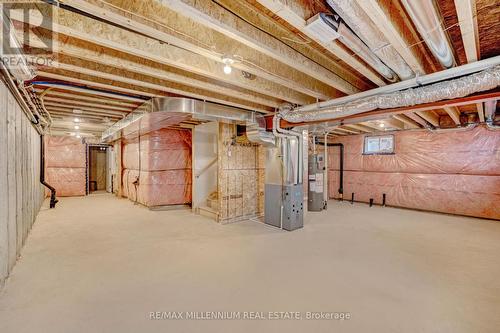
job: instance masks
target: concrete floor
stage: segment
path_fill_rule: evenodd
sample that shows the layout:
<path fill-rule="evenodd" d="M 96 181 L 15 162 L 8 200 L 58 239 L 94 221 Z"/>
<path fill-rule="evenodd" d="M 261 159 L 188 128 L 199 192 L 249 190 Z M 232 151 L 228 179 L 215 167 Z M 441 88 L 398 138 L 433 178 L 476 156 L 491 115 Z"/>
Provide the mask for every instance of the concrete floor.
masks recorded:
<path fill-rule="evenodd" d="M 500 323 L 500 222 L 387 208 L 331 202 L 328 212 L 308 214 L 305 229 L 286 233 L 251 221 L 222 226 L 187 211 L 150 211 L 127 200 L 101 194 L 82 198 L 62 198 L 56 210 L 44 209 L 40 214 L 21 257 L 0 297 L 0 333 L 41 332 L 302 332 L 498 332 Z M 149 320 L 151 311 L 263 311 L 301 311 L 348 312 L 352 315 L 350 320 Z"/>

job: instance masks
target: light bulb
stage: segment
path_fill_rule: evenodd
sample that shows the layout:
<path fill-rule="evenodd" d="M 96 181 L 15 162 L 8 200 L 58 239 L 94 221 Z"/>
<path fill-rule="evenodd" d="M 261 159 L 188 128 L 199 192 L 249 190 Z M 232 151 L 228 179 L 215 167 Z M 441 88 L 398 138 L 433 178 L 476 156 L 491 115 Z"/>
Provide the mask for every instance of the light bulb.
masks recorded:
<path fill-rule="evenodd" d="M 81 138 L 81 136 L 82 135 L 78 134 L 77 133 L 76 138 Z"/>
<path fill-rule="evenodd" d="M 78 118 L 74 118 L 74 122 L 76 123 L 80 122 L 80 119 Z"/>
<path fill-rule="evenodd" d="M 75 124 L 74 129 L 79 129 L 80 128 L 77 124 L 76 126 Z"/>
<path fill-rule="evenodd" d="M 380 123 L 379 126 L 380 127 L 382 128 L 386 125 L 384 123 Z"/>
<path fill-rule="evenodd" d="M 229 75 L 230 73 L 231 75 L 232 69 L 230 65 L 226 64 L 223 69 L 225 74 Z"/>
<path fill-rule="evenodd" d="M 72 136 L 75 136 L 77 134 L 73 132 L 69 134 Z"/>

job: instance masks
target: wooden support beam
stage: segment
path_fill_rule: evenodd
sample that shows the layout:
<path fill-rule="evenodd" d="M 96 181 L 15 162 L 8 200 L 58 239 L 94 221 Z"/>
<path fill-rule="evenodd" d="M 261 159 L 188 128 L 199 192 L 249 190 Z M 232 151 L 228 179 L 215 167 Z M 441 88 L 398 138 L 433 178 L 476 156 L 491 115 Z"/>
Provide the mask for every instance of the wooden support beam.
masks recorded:
<path fill-rule="evenodd" d="M 193 21 L 198 22 L 235 40 L 241 43 L 249 46 L 255 50 L 319 80 L 324 83 L 341 91 L 346 94 L 350 94 L 360 91 L 336 74 L 317 64 L 291 48 L 280 40 L 270 35 L 248 23 L 224 8 L 213 1 L 185 0 L 162 0 L 162 4 L 171 9 L 189 18 Z"/>
<path fill-rule="evenodd" d="M 439 127 L 439 116 L 433 111 L 417 111 L 416 114 L 431 124 L 435 127 Z"/>
<path fill-rule="evenodd" d="M 420 125 L 415 121 L 409 117 L 403 114 L 399 114 L 401 115 L 393 115 L 394 118 L 402 122 L 407 125 L 408 128 L 415 129 L 420 128 Z"/>
<path fill-rule="evenodd" d="M 484 112 L 483 103 L 477 103 L 476 106 L 478 114 L 479 119 L 481 123 L 485 122 L 485 117 Z"/>
<path fill-rule="evenodd" d="M 63 35 L 79 39 L 85 42 L 105 47 L 132 56 L 144 58 L 154 62 L 160 63 L 230 84 L 289 102 L 301 105 L 313 103 L 316 99 L 279 84 L 270 81 L 258 75 L 251 80 L 246 79 L 239 71 L 234 71 L 229 75 L 224 74 L 219 60 L 215 60 L 166 43 L 161 43 L 154 39 L 104 23 L 61 9 L 55 13 L 59 19 L 53 25 L 54 30 Z M 30 11 L 30 21 L 34 22 L 43 20 L 43 16 L 35 11 Z M 11 17 L 16 20 L 22 22 L 26 19 L 22 15 L 17 16 L 16 12 Z"/>
<path fill-rule="evenodd" d="M 352 56 L 352 54 L 341 46 L 339 42 L 335 41 L 328 43 L 323 42 L 305 29 L 306 21 L 309 17 L 306 17 L 304 8 L 300 2 L 296 0 L 256 0 L 262 5 L 279 17 L 308 37 L 329 51 L 337 57 L 366 77 L 371 81 L 380 86 L 385 85 L 383 79 L 370 68 Z"/>
<path fill-rule="evenodd" d="M 219 63 L 219 73 L 222 73 L 223 56 L 231 56 L 237 60 L 233 65 L 233 67 L 253 74 L 311 96 L 324 100 L 345 95 L 330 86 L 296 69 L 289 59 L 285 62 L 278 61 L 265 54 L 261 53 L 242 43 L 228 37 L 216 31 L 212 31 L 194 20 L 190 20 L 158 3 L 149 2 L 150 6 L 136 6 L 133 10 L 141 14 L 139 16 L 128 8 L 124 9 L 116 5 L 112 6 L 102 1 L 90 0 L 86 1 L 64 0 L 64 3 L 82 11 L 98 17 L 103 17 L 109 22 L 165 43 L 187 50 L 192 53 L 200 55 Z M 298 59 L 298 53 L 292 50 L 279 50 L 280 54 L 286 54 L 293 59 L 290 51 L 294 52 L 296 61 L 303 62 L 307 59 Z M 314 67 L 318 65 L 308 61 L 309 66 Z M 130 2 L 129 6 L 142 3 Z M 61 23 L 62 19 L 60 15 L 57 20 Z"/>
<path fill-rule="evenodd" d="M 455 124 L 459 125 L 461 124 L 460 119 L 460 111 L 455 107 L 445 107 L 444 109 L 446 112 L 452 119 L 455 123 Z"/>
<path fill-rule="evenodd" d="M 414 72 L 424 74 L 425 72 L 422 61 L 414 54 L 402 35 L 399 28 L 394 23 L 385 11 L 380 2 L 376 0 L 354 0 L 363 10 L 377 25 L 377 26 L 391 44 L 411 68 Z"/>
<path fill-rule="evenodd" d="M 477 61 L 480 57 L 479 38 L 477 21 L 476 16 L 477 13 L 476 8 L 476 0 L 454 0 L 461 32 L 465 52 L 468 63 Z"/>

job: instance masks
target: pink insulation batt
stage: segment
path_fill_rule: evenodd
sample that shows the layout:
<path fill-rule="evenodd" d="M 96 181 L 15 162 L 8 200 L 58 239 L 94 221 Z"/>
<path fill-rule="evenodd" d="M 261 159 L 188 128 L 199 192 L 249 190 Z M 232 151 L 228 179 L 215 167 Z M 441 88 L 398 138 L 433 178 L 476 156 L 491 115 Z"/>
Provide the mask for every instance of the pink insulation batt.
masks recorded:
<path fill-rule="evenodd" d="M 477 126 L 474 130 L 436 133 L 425 130 L 400 132 L 394 132 L 395 155 L 363 155 L 364 135 L 337 137 L 334 142 L 343 143 L 345 151 L 344 166 L 344 199 L 351 200 L 351 194 L 355 192 L 355 201 L 369 202 L 370 197 L 379 205 L 385 192 L 387 205 L 447 213 L 495 219 L 500 219 L 500 132 Z M 328 159 L 329 169 L 329 194 L 331 198 L 339 198 L 339 147 L 330 147 Z"/>
<path fill-rule="evenodd" d="M 45 155 L 46 179 L 47 183 L 53 186 L 56 190 L 57 196 L 82 196 L 86 194 L 86 145 L 79 139 L 73 137 L 61 136 L 47 136 L 45 139 L 46 148 Z"/>
<path fill-rule="evenodd" d="M 148 132 L 137 137 L 127 139 L 123 148 L 123 180 L 124 194 L 130 199 L 150 207 L 155 206 L 179 204 L 186 204 L 191 202 L 191 134 L 190 130 L 170 129 L 156 129 L 152 131 L 145 131 L 141 129 L 141 133 Z M 139 176 L 139 185 L 132 184 Z"/>

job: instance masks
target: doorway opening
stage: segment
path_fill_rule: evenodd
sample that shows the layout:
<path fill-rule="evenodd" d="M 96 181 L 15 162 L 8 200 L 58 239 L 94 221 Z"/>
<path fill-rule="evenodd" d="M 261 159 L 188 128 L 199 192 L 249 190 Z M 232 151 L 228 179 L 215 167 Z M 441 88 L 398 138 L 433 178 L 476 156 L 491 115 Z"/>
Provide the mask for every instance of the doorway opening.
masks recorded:
<path fill-rule="evenodd" d="M 109 192 L 109 173 L 108 171 L 109 147 L 104 145 L 88 145 L 88 152 L 87 179 L 87 194 L 100 193 Z"/>

